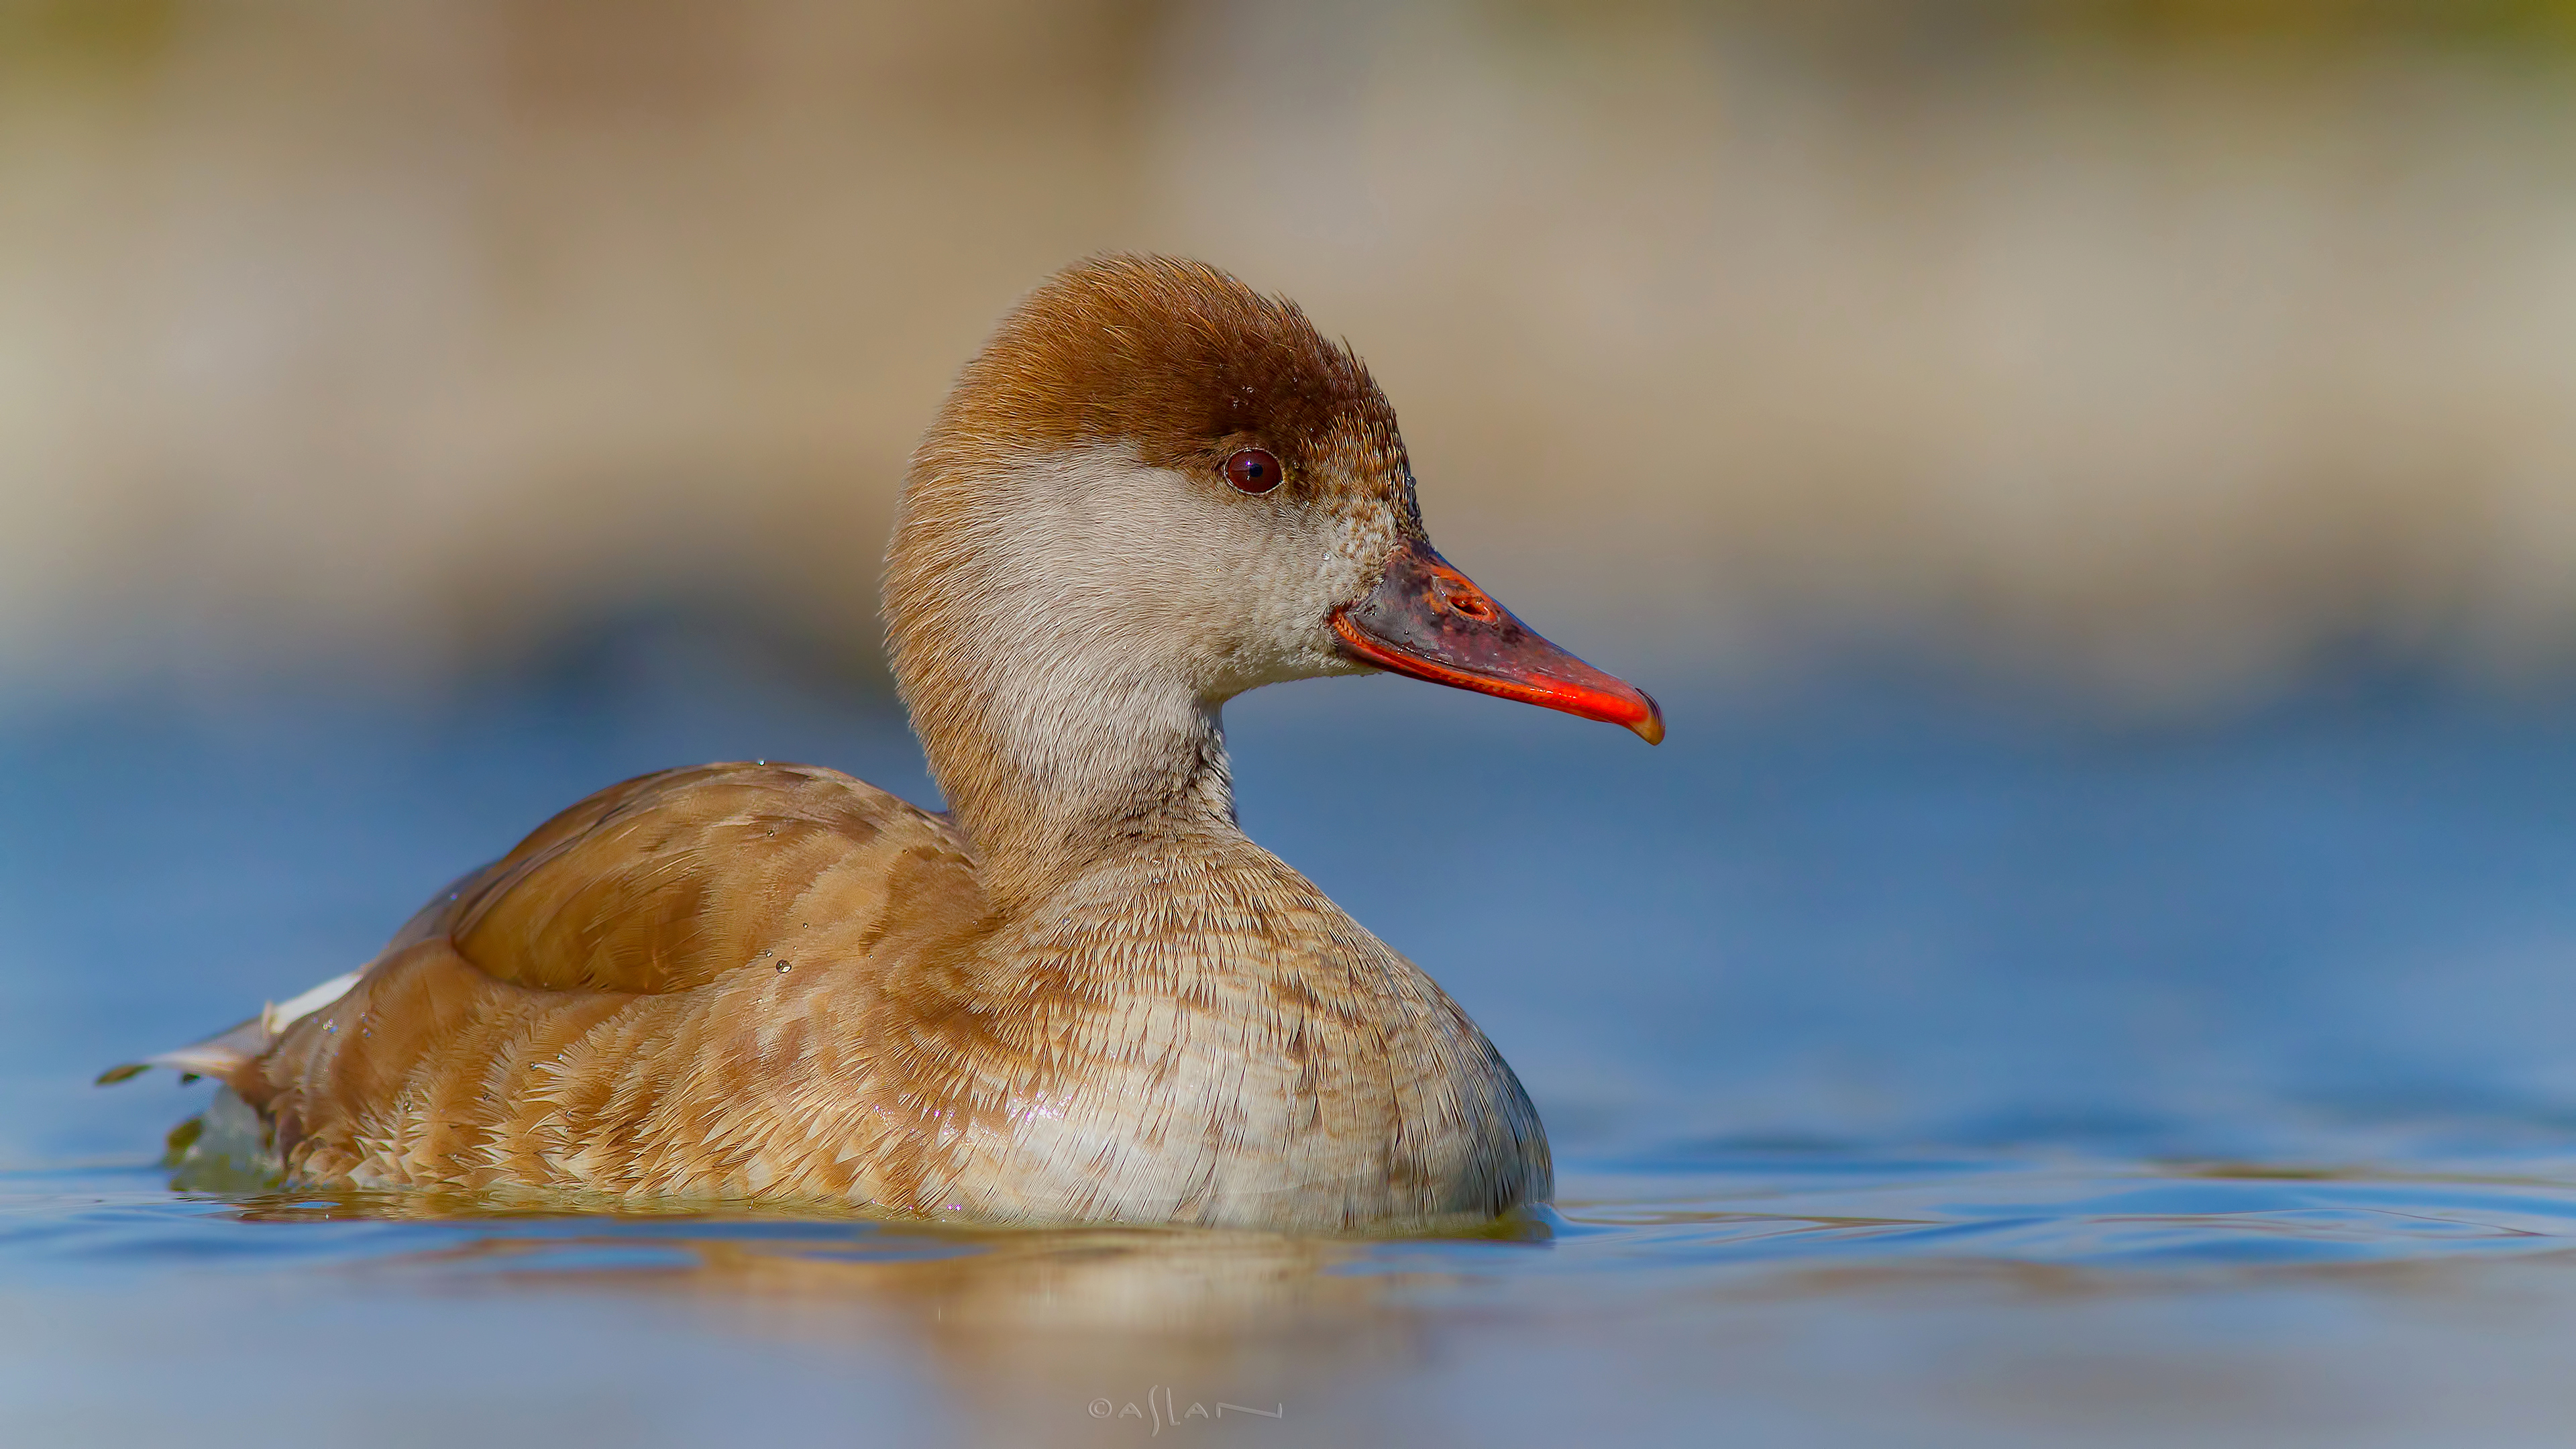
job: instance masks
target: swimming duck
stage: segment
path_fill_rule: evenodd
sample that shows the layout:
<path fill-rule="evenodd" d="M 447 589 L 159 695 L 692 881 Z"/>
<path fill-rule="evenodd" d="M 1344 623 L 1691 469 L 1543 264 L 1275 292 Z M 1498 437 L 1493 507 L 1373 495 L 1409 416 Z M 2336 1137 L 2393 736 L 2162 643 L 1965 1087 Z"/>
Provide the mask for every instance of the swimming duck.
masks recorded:
<path fill-rule="evenodd" d="M 881 1214 L 1014 1224 L 1192 1224 L 1282 1230 L 1397 1230 L 1487 1219 L 1552 1192 L 1541 1119 L 1497 1051 L 1448 995 L 1237 826 L 1220 713 L 1230 697 L 1275 681 L 1383 670 L 1615 723 L 1660 742 L 1656 702 L 1536 636 L 1430 547 L 1394 411 L 1353 351 L 1322 338 L 1299 308 L 1191 260 L 1120 255 L 1075 265 L 1028 295 L 966 367 L 912 460 L 885 571 L 884 612 L 894 676 L 951 813 L 935 815 L 832 769 L 762 762 L 672 769 L 591 795 L 434 899 L 365 967 L 155 1063 L 217 1076 L 255 1119 L 276 1168 L 300 1184 L 823 1202 Z"/>

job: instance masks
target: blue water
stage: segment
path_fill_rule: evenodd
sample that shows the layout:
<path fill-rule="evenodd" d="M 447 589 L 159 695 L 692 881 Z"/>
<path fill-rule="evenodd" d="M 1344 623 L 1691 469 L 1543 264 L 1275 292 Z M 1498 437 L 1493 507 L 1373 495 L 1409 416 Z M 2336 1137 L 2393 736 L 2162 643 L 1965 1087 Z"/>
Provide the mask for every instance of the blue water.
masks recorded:
<path fill-rule="evenodd" d="M 1490 1237 L 1373 1244 L 1176 1233 L 976 1235 L 760 1215 L 554 1217 L 399 1197 L 177 1195 L 153 1165 L 162 1132 L 205 1100 L 163 1077 L 93 1089 L 99 1067 L 196 1036 L 359 961 L 429 890 L 590 788 L 654 766 L 730 756 L 813 759 L 931 799 L 901 722 L 865 692 L 834 693 L 723 638 L 646 632 L 552 669 L 486 679 L 436 696 L 282 684 L 17 703 L 0 724 L 0 1444 L 1128 1443 L 1593 1445 L 2558 1444 L 2576 1399 L 2576 1043 L 2576 700 L 2495 698 L 2423 681 L 2371 680 L 2212 720 L 2145 726 L 1920 678 L 1667 690 L 1673 738 L 1658 751 L 1608 729 L 1386 679 L 1273 689 L 1230 710 L 1245 825 L 1450 987 L 1514 1062 L 1550 1124 L 1562 1172 L 1556 1208 Z"/>

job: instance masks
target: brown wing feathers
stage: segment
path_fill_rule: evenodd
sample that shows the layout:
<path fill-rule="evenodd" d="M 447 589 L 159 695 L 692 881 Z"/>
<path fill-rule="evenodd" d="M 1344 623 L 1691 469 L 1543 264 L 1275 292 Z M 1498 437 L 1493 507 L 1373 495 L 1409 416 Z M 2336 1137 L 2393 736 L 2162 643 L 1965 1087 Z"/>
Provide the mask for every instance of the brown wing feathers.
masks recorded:
<path fill-rule="evenodd" d="M 692 989 L 765 957 L 818 910 L 837 920 L 881 914 L 891 870 L 906 850 L 928 847 L 964 862 L 965 845 L 944 822 L 836 772 L 781 765 L 725 765 L 666 772 L 606 790 L 550 821 L 494 868 L 486 884 L 455 902 L 446 932 L 462 958 L 498 980 L 550 990 L 589 989 L 658 994 Z"/>
<path fill-rule="evenodd" d="M 692 1136 L 667 1110 L 695 1072 L 794 1072 L 803 1046 L 792 1026 L 777 1040 L 709 1043 L 692 992 L 767 992 L 848 1008 L 878 995 L 880 945 L 916 949 L 926 937 L 973 927 L 983 912 L 970 860 L 952 825 L 842 774 L 803 766 L 737 764 L 664 772 L 607 789 L 560 814 L 410 927 L 344 999 L 289 1029 L 271 1056 L 235 1078 L 245 1097 L 274 1113 L 279 1150 L 305 1174 L 464 1185 L 493 1180 L 577 1182 L 621 1192 L 678 1167 L 670 1152 Z M 638 1070 L 645 1058 L 664 1056 L 669 1070 Z"/>

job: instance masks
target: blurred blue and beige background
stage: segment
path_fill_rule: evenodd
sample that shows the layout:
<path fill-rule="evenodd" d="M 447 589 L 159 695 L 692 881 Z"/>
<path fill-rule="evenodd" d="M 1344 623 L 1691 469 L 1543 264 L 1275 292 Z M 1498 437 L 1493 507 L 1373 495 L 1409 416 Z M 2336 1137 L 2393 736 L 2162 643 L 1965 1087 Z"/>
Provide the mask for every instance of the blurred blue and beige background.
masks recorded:
<path fill-rule="evenodd" d="M 1737 668 L 1859 639 L 2049 678 L 2159 707 L 2243 697 L 2362 647 L 2509 682 L 2576 664 L 2575 9 L 2538 0 L 2075 0 L 2071 3 L 1045 3 L 183 3 L 179 0 L 10 0 L 0 22 L 0 656 L 13 692 L 139 674 L 320 667 L 402 679 L 446 674 L 642 608 L 716 612 L 864 656 L 873 646 L 874 563 L 905 455 L 954 368 L 1019 291 L 1068 259 L 1107 248 L 1181 250 L 1295 296 L 1369 357 L 1400 406 L 1443 540 L 1540 619 L 1579 614 L 1691 667 Z"/>
<path fill-rule="evenodd" d="M 1290 1407 L 1242 1443 L 2552 1444 L 2573 1409 L 2555 1351 L 2576 1320 L 2576 786 L 2576 5 L 2559 0 L 1606 0 L 973 0 L 937 6 L 785 0 L 0 0 L 0 1298 L 0 1438 L 29 1443 L 338 1440 L 1131 1442 L 1085 1405 L 1161 1385 Z M 157 1141 L 206 1089 L 90 1089 L 97 1068 L 207 1032 L 363 959 L 426 893 L 584 792 L 645 769 L 715 758 L 808 758 L 935 801 L 884 681 L 874 610 L 879 553 L 907 453 L 958 365 L 1020 292 L 1069 259 L 1112 248 L 1190 252 L 1295 298 L 1366 356 L 1398 406 L 1441 548 L 1549 635 L 1665 699 L 1670 743 L 1385 678 L 1269 689 L 1228 707 L 1245 825 L 1453 991 L 1520 1070 L 1549 1123 L 1565 1185 L 1548 1244 L 971 1243 L 826 1224 L 474 1220 L 367 1203 L 205 1199 L 165 1191 Z"/>

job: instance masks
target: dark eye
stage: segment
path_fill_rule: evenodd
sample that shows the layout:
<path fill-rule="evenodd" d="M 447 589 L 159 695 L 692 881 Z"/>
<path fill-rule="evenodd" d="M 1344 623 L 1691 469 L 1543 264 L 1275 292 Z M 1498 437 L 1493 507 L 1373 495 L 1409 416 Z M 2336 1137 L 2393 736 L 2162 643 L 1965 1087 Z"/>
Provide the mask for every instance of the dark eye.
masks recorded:
<path fill-rule="evenodd" d="M 1263 449 L 1250 448 L 1237 451 L 1227 460 L 1224 471 L 1228 481 L 1235 489 L 1248 494 L 1264 494 L 1276 488 L 1285 476 L 1276 456 Z"/>

